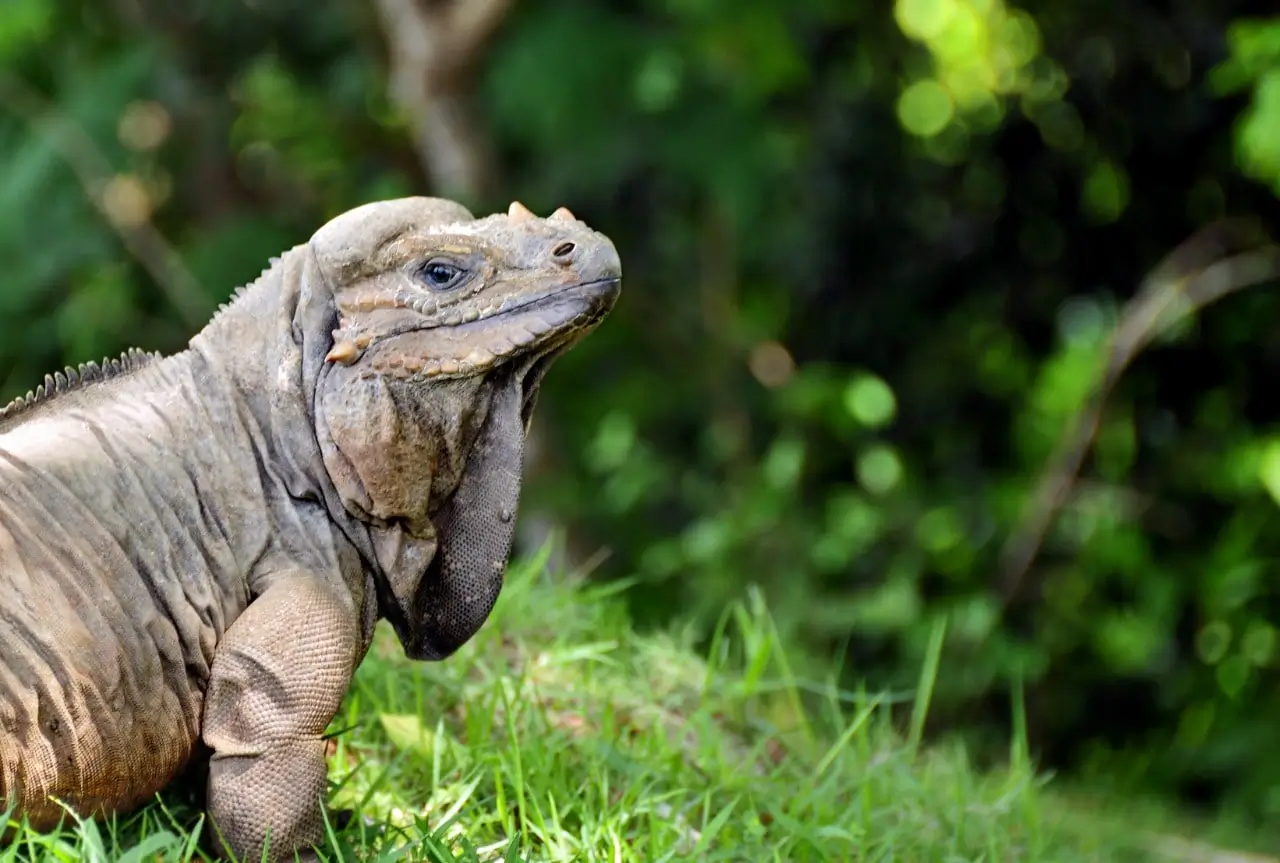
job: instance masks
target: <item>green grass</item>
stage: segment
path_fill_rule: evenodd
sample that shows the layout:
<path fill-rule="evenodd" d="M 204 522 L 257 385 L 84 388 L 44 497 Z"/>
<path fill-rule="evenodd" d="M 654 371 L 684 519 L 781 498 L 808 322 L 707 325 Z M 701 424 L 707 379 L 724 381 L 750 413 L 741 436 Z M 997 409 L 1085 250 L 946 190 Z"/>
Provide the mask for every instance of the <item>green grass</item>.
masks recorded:
<path fill-rule="evenodd" d="M 492 621 L 458 656 L 439 664 L 408 663 L 390 632 L 381 630 L 333 727 L 333 803 L 359 812 L 349 827 L 330 836 L 330 859 L 462 861 L 963 861 L 1134 861 L 1159 859 L 1131 822 L 1079 815 L 1078 807 L 1058 806 L 1015 740 L 1008 769 L 983 775 L 970 768 L 960 747 L 920 744 L 928 697 L 917 699 L 904 736 L 889 728 L 887 709 L 874 696 L 840 692 L 827 682 L 801 680 L 791 671 L 768 615 L 755 595 L 726 612 L 707 657 L 696 654 L 683 634 L 637 635 L 631 628 L 616 589 L 555 583 L 540 573 L 542 560 L 515 565 Z M 166 861 L 202 859 L 190 830 L 200 827 L 198 811 L 163 800 L 130 817 L 102 823 L 75 823 L 52 835 L 20 831 L 18 843 L 0 851 L 0 859 Z M 918 692 L 928 693 L 938 664 L 926 662 Z M 935 659 L 943 644 L 941 628 L 932 643 Z"/>

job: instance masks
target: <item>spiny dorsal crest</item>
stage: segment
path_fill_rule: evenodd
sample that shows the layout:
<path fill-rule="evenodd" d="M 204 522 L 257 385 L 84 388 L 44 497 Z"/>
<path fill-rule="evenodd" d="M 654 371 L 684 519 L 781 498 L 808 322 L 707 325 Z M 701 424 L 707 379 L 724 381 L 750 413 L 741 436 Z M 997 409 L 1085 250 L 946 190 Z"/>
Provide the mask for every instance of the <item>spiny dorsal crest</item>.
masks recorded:
<path fill-rule="evenodd" d="M 39 405 L 44 404 L 61 395 L 133 372 L 148 365 L 162 356 L 157 352 L 148 352 L 135 348 L 131 348 L 116 359 L 105 359 L 102 363 L 90 362 L 82 364 L 75 368 L 67 366 L 64 371 L 45 376 L 44 383 L 26 395 L 16 398 L 0 411 L 0 422 L 8 421 Z"/>
<path fill-rule="evenodd" d="M 230 311 L 242 298 L 266 279 L 276 275 L 277 266 L 283 261 L 284 255 L 277 255 L 269 258 L 267 267 L 262 270 L 257 278 L 250 282 L 236 288 L 228 299 L 220 304 L 211 317 L 209 324 L 220 321 L 226 313 Z"/>

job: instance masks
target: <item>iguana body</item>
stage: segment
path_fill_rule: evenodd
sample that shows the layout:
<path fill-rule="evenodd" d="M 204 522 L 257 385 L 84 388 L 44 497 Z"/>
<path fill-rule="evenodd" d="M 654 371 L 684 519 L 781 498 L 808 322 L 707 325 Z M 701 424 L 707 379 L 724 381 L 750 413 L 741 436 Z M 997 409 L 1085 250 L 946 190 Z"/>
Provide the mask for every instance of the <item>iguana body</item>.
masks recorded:
<path fill-rule="evenodd" d="M 326 771 L 322 736 L 370 643 L 376 619 L 389 618 L 410 657 L 447 657 L 480 627 L 496 599 L 509 550 L 518 495 L 523 439 L 539 382 L 550 360 L 598 324 L 616 299 L 621 268 L 611 242 L 561 210 L 544 221 L 515 203 L 508 214 L 476 219 L 454 202 L 419 198 L 369 204 L 339 217 L 280 259 L 212 320 L 183 353 L 164 358 L 132 352 L 119 361 L 46 382 L 45 390 L 0 412 L 0 812 L 9 801 L 38 828 L 50 827 L 64 813 L 52 797 L 89 816 L 130 809 L 172 782 L 207 746 L 210 819 L 236 856 L 258 858 L 267 835 L 273 859 L 319 843 Z"/>

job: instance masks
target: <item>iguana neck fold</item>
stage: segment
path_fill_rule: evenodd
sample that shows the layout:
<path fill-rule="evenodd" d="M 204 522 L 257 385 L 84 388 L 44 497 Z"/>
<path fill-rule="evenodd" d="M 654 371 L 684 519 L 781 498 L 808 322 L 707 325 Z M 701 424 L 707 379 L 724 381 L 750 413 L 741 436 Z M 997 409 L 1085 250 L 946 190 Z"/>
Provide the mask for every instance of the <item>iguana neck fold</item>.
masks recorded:
<path fill-rule="evenodd" d="M 234 416 L 259 450 L 257 459 L 296 499 L 317 501 L 376 572 L 380 585 L 419 577 L 435 549 L 434 529 L 426 517 L 431 501 L 442 502 L 458 483 L 467 452 L 484 420 L 489 388 L 482 377 L 453 381 L 451 386 L 429 392 L 417 383 L 388 381 L 407 420 L 416 415 L 420 422 L 400 425 L 381 445 L 378 462 L 393 472 L 410 460 L 430 466 L 427 489 L 404 483 L 398 507 L 376 506 L 366 497 L 366 507 L 355 506 L 348 476 L 335 460 L 336 449 L 327 435 L 334 412 L 326 419 L 317 409 L 325 391 L 322 378 L 344 371 L 325 361 L 338 320 L 332 291 L 309 244 L 284 252 L 258 279 L 242 288 L 192 341 L 188 352 L 208 406 Z M 378 446 L 376 404 L 353 405 L 352 421 L 361 424 L 362 438 Z M 411 510 L 422 513 L 419 519 L 405 518 Z M 426 422 L 426 412 L 437 418 Z"/>
<path fill-rule="evenodd" d="M 190 342 L 189 353 L 204 368 L 205 395 L 233 413 L 261 449 L 260 462 L 281 479 L 292 496 L 303 499 L 325 500 L 329 486 L 315 433 L 315 416 L 312 396 L 323 361 L 326 328 L 335 317 L 327 290 L 308 290 L 308 279 L 318 278 L 308 245 L 299 245 L 275 259 L 259 278 L 238 290 L 234 296 Z"/>

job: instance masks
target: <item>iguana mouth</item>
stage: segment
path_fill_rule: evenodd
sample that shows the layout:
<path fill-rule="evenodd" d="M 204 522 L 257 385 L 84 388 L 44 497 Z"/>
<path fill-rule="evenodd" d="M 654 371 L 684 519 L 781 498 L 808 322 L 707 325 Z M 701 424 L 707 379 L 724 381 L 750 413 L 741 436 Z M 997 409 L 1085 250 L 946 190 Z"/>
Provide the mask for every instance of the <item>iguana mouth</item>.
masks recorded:
<path fill-rule="evenodd" d="M 593 294 L 598 294 L 602 297 L 610 293 L 616 293 L 622 279 L 614 277 L 560 286 L 525 297 L 511 305 L 502 307 L 488 316 L 473 322 L 477 324 L 500 319 L 519 311 L 546 304 L 568 293 L 583 294 L 583 299 L 588 299 Z M 467 326 L 464 324 L 455 326 Z"/>
<path fill-rule="evenodd" d="M 563 286 L 535 294 L 501 311 L 465 324 L 414 328 L 382 335 L 369 347 L 367 360 L 371 372 L 421 382 L 482 374 L 514 360 L 528 359 L 525 376 L 546 367 L 540 360 L 571 347 L 603 319 L 611 309 L 620 291 L 620 278 L 609 278 Z"/>
<path fill-rule="evenodd" d="M 449 329 L 461 342 L 472 346 L 470 355 L 461 359 L 463 363 L 481 369 L 487 364 L 476 353 L 490 353 L 488 364 L 492 367 L 523 356 L 532 360 L 525 373 L 526 378 L 549 365 L 549 361 L 572 346 L 608 314 L 618 294 L 621 280 L 617 277 L 559 287 L 529 297 L 497 313 L 471 323 L 454 326 Z"/>

